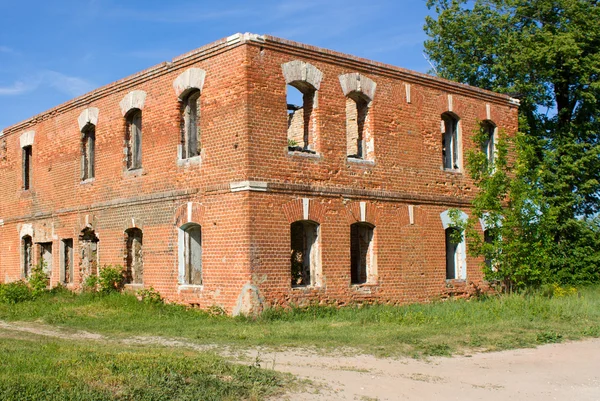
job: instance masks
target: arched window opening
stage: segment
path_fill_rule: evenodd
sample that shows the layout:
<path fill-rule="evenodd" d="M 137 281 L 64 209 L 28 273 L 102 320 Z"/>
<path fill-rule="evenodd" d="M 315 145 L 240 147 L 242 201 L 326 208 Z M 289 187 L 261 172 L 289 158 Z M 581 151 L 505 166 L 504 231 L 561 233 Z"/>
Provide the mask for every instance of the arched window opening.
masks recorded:
<path fill-rule="evenodd" d="M 442 115 L 442 124 L 443 132 L 442 139 L 443 167 L 447 170 L 459 170 L 459 146 L 458 123 L 458 119 L 450 114 L 446 113 Z"/>
<path fill-rule="evenodd" d="M 23 269 L 22 267 L 23 277 L 27 277 L 31 274 L 33 263 L 33 253 L 32 255 L 33 244 L 32 237 L 28 235 L 23 236 L 21 241 L 22 255 L 22 261 Z"/>
<path fill-rule="evenodd" d="M 346 122 L 347 144 L 347 157 L 351 158 L 364 159 L 366 155 L 366 126 L 369 108 L 369 99 L 359 92 L 351 92 L 346 99 Z"/>
<path fill-rule="evenodd" d="M 141 230 L 137 228 L 131 228 L 125 231 L 126 237 L 126 242 L 125 267 L 126 265 L 125 280 L 125 284 L 143 284 L 143 257 L 142 240 L 143 236 Z"/>
<path fill-rule="evenodd" d="M 316 285 L 320 267 L 319 238 L 319 225 L 313 221 L 304 220 L 295 222 L 290 225 L 291 243 L 291 284 L 293 287 L 302 286 Z"/>
<path fill-rule="evenodd" d="M 81 167 L 81 179 L 85 181 L 86 180 L 94 178 L 95 174 L 95 125 L 89 123 L 82 129 L 82 143 L 81 148 L 82 152 Z"/>
<path fill-rule="evenodd" d="M 365 284 L 368 280 L 369 274 L 372 268 L 373 260 L 373 237 L 374 227 L 366 223 L 355 223 L 351 225 L 351 284 Z"/>
<path fill-rule="evenodd" d="M 38 243 L 39 259 L 41 262 L 44 270 L 49 276 L 52 272 L 53 268 L 53 261 L 52 242 L 46 242 L 44 243 Z"/>
<path fill-rule="evenodd" d="M 183 99 L 182 106 L 182 129 L 180 149 L 181 159 L 188 159 L 200 155 L 201 148 L 200 121 L 200 90 L 194 89 L 189 92 Z"/>
<path fill-rule="evenodd" d="M 32 145 L 22 147 L 22 166 L 23 188 L 25 190 L 29 190 L 31 185 L 32 169 Z"/>
<path fill-rule="evenodd" d="M 446 259 L 446 280 L 461 279 L 466 279 L 465 243 L 464 238 L 460 230 L 455 227 L 448 227 L 445 231 Z"/>
<path fill-rule="evenodd" d="M 69 238 L 70 239 L 63 239 L 60 244 L 60 266 L 61 264 L 60 273 L 60 279 L 61 283 L 66 284 L 73 283 L 73 239 Z"/>
<path fill-rule="evenodd" d="M 183 284 L 194 285 L 200 285 L 203 283 L 202 270 L 202 241 L 201 226 L 194 223 L 190 223 L 180 227 L 180 244 L 181 278 Z"/>
<path fill-rule="evenodd" d="M 82 231 L 79 237 L 80 253 L 81 257 L 80 266 L 80 276 L 83 283 L 86 278 L 93 275 L 94 276 L 98 274 L 98 267 L 99 263 L 98 256 L 98 246 L 99 240 L 93 229 L 87 228 Z"/>
<path fill-rule="evenodd" d="M 142 112 L 138 109 L 132 109 L 126 116 L 126 135 L 125 139 L 126 147 L 126 166 L 128 170 L 132 170 L 141 168 L 142 157 L 141 159 L 142 151 Z"/>
<path fill-rule="evenodd" d="M 492 166 L 494 164 L 495 154 L 495 138 L 496 126 L 490 121 L 486 121 L 482 123 L 481 128 L 485 137 L 485 139 L 482 145 L 482 151 L 486 156 L 487 162 L 488 160 L 488 165 Z"/>
<path fill-rule="evenodd" d="M 495 236 L 492 229 L 488 229 L 484 231 L 484 242 L 489 245 L 493 244 L 495 239 Z M 486 266 L 491 269 L 494 270 L 493 261 L 492 257 L 490 256 L 488 252 L 486 252 L 485 261 Z"/>
<path fill-rule="evenodd" d="M 314 133 L 313 111 L 316 93 L 315 88 L 307 82 L 301 81 L 295 81 L 287 85 L 288 132 L 287 130 L 288 151 L 298 151 L 314 153 Z"/>

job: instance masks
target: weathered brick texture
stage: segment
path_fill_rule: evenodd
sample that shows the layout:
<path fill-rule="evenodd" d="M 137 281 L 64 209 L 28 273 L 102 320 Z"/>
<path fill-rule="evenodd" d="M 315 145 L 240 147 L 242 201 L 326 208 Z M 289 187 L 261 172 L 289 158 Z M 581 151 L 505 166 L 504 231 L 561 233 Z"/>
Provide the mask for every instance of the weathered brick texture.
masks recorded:
<path fill-rule="evenodd" d="M 0 140 L 0 282 L 19 280 L 23 274 L 22 237 L 32 236 L 35 263 L 52 243 L 52 285 L 72 276 L 69 288 L 78 289 L 82 282 L 83 234 L 91 229 L 96 236 L 99 266 L 128 262 L 127 230 L 140 229 L 143 270 L 143 287 L 153 287 L 169 300 L 207 307 L 218 304 L 233 313 L 251 312 L 272 305 L 318 301 L 342 304 L 357 301 L 402 303 L 428 300 L 455 288 L 459 292 L 482 284 L 481 259 L 467 257 L 467 280 L 446 281 L 445 235 L 439 213 L 455 207 L 467 213 L 476 189 L 464 171 L 443 171 L 441 117 L 447 111 L 459 118 L 461 159 L 474 145 L 473 134 L 482 120 L 489 120 L 511 136 L 517 131 L 517 105 L 509 97 L 335 52 L 267 36 L 247 34 L 229 37 L 94 91 L 4 130 Z M 318 223 L 318 284 L 301 287 L 291 286 L 290 251 L 290 224 L 303 219 Z M 288 148 L 287 83 L 308 90 L 310 106 L 309 151 Z M 182 102 L 190 82 L 202 81 L 198 118 L 201 146 L 201 155 L 184 161 L 178 158 L 182 135 Z M 202 228 L 202 285 L 181 285 L 180 227 L 196 222 Z M 367 283 L 351 286 L 350 224 L 363 221 L 373 227 Z M 369 103 L 364 126 L 364 158 L 349 158 L 348 130 L 347 111 L 349 97 Z M 127 112 L 133 109 L 141 109 L 141 169 L 130 169 Z M 82 181 L 82 130 L 80 126 L 95 120 L 94 178 Z M 22 142 L 32 141 L 31 189 L 23 191 Z M 64 243 L 72 238 L 73 272 L 62 273 Z M 301 133 L 292 137 L 305 147 Z"/>

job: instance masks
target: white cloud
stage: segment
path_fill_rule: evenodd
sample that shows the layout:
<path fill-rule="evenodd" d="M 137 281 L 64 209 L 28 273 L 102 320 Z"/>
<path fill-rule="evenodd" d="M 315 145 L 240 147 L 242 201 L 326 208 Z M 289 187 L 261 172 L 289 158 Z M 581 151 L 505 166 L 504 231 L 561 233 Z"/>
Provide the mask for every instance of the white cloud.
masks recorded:
<path fill-rule="evenodd" d="M 57 72 L 48 70 L 42 72 L 42 82 L 47 85 L 57 90 L 70 96 L 79 96 L 94 89 L 95 85 L 87 80 L 77 77 L 67 75 Z"/>
<path fill-rule="evenodd" d="M 15 81 L 12 85 L 3 87 L 0 86 L 0 96 L 10 96 L 19 95 L 30 91 L 36 88 L 37 84 L 32 86 L 30 83 L 26 83 L 22 81 Z"/>
<path fill-rule="evenodd" d="M 15 96 L 34 91 L 42 87 L 48 87 L 72 97 L 79 96 L 96 88 L 94 84 L 82 78 L 67 75 L 51 70 L 42 70 L 36 74 L 16 81 L 11 85 L 3 87 L 0 86 L 0 96 Z"/>
<path fill-rule="evenodd" d="M 13 51 L 13 49 L 7 46 L 4 46 L 0 45 L 0 53 L 12 53 Z"/>

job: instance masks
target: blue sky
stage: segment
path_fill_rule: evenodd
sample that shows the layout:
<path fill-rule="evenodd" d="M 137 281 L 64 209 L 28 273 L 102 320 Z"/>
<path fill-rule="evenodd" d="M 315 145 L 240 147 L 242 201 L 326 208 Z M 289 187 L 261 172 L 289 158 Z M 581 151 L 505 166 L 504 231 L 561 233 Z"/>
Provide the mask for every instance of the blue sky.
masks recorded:
<path fill-rule="evenodd" d="M 422 28 L 427 10 L 424 0 L 273 0 L 253 1 L 131 0 L 127 1 L 107 0 L 20 1 L 0 0 L 0 130 L 89 91 L 234 33 L 247 32 L 272 35 L 363 57 L 426 73 L 431 68 L 423 55 L 423 43 L 426 38 Z"/>

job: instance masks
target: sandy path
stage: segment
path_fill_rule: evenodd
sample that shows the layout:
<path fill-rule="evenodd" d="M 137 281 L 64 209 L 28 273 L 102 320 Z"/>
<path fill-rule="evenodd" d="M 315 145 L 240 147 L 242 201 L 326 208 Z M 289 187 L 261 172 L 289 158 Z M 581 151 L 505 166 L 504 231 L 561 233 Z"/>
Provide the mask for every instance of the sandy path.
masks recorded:
<path fill-rule="evenodd" d="M 283 398 L 291 401 L 334 400 L 355 400 L 364 401 L 405 400 L 434 401 L 453 400 L 520 401 L 557 400 L 600 401 L 600 339 L 595 339 L 542 346 L 535 349 L 525 349 L 447 358 L 432 358 L 426 361 L 405 358 L 399 359 L 381 359 L 366 355 L 352 356 L 331 356 L 304 349 L 280 352 L 252 349 L 243 352 L 213 345 L 200 345 L 180 339 L 141 336 L 122 339 L 115 339 L 95 333 L 83 331 L 67 331 L 56 327 L 34 323 L 10 322 L 0 321 L 0 338 L 3 332 L 20 332 L 65 339 L 119 342 L 123 344 L 156 345 L 190 348 L 199 351 L 215 351 L 230 359 L 242 363 L 259 362 L 263 368 L 272 368 L 310 380 L 301 393 L 289 394 Z"/>
<path fill-rule="evenodd" d="M 319 393 L 291 394 L 288 399 L 292 401 L 309 400 L 417 400 L 421 401 L 462 400 L 483 400 L 487 401 L 506 400 L 544 401 L 549 400 L 600 401 L 600 338 L 584 341 L 547 345 L 536 348 L 477 354 L 470 357 L 433 358 L 428 361 L 408 359 L 380 359 L 370 356 L 342 357 L 330 357 L 288 352 L 277 353 L 275 368 L 329 386 L 319 389 Z M 271 354 L 262 354 L 261 358 L 268 362 Z"/>

